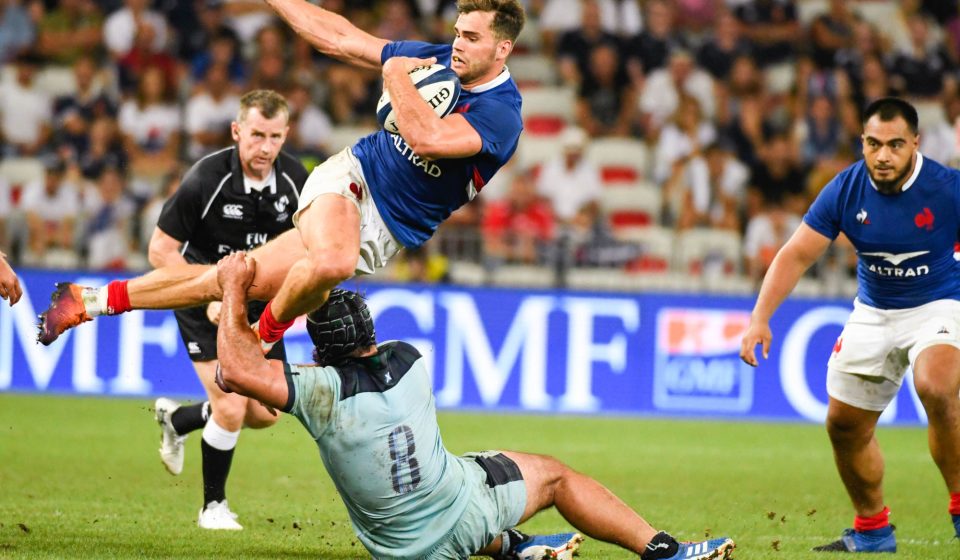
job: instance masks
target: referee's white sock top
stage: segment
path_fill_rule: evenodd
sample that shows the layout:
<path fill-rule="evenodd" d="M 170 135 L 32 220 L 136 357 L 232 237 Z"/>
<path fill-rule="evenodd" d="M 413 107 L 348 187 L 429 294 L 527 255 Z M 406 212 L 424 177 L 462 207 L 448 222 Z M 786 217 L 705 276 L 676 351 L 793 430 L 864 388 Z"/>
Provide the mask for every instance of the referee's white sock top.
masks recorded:
<path fill-rule="evenodd" d="M 239 438 L 240 430 L 232 432 L 222 427 L 211 417 L 207 422 L 203 430 L 202 439 L 213 448 L 223 451 L 227 451 L 235 447 Z"/>

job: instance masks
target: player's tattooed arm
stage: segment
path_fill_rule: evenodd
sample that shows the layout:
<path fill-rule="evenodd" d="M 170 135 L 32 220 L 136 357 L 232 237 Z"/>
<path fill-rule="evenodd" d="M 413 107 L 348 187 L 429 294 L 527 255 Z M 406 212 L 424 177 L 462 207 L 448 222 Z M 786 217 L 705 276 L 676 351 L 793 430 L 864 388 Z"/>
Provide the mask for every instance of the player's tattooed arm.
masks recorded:
<path fill-rule="evenodd" d="M 223 296 L 217 342 L 220 369 L 218 379 L 227 389 L 258 400 L 269 407 L 281 408 L 287 403 L 288 393 L 282 361 L 265 359 L 261 351 L 259 341 L 247 322 L 247 290 L 252 282 L 256 271 L 256 261 L 241 251 L 222 258 L 217 267 L 217 277 L 223 292 Z"/>
<path fill-rule="evenodd" d="M 267 0 L 267 4 L 299 35 L 321 52 L 347 63 L 375 70 L 381 66 L 381 55 L 383 48 L 389 41 L 373 36 L 358 28 L 340 15 L 302 0 Z"/>

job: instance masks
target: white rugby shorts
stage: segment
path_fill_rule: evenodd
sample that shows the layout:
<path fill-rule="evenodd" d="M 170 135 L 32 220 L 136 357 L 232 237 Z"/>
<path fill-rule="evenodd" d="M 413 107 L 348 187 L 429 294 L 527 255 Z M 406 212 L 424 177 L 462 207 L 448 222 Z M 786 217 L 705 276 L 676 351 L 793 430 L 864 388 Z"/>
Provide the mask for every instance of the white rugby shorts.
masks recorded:
<path fill-rule="evenodd" d="M 890 310 L 877 309 L 855 300 L 854 307 L 828 361 L 827 390 L 831 397 L 857 408 L 881 412 L 892 401 L 902 384 L 907 367 L 913 365 L 921 351 L 933 345 L 946 344 L 960 349 L 960 300 L 937 300 L 914 308 Z"/>
<path fill-rule="evenodd" d="M 298 208 L 292 217 L 294 225 L 298 227 L 299 215 L 320 195 L 331 193 L 345 197 L 356 206 L 360 214 L 360 253 L 355 274 L 373 274 L 376 269 L 383 268 L 387 263 L 402 247 L 389 230 L 379 214 L 364 177 L 361 165 L 348 146 L 318 166 L 311 172 L 300 195 Z"/>

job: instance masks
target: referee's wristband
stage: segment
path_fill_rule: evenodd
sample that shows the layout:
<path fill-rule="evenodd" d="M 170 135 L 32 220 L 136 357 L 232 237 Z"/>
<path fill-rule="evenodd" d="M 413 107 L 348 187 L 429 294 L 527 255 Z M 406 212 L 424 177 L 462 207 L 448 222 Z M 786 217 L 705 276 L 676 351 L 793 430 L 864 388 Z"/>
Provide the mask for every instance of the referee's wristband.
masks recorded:
<path fill-rule="evenodd" d="M 272 299 L 266 306 L 258 322 L 258 330 L 261 341 L 272 343 L 279 341 L 282 337 L 285 331 L 291 327 L 295 321 L 295 319 L 285 322 L 279 322 L 274 316 L 272 312 Z"/>

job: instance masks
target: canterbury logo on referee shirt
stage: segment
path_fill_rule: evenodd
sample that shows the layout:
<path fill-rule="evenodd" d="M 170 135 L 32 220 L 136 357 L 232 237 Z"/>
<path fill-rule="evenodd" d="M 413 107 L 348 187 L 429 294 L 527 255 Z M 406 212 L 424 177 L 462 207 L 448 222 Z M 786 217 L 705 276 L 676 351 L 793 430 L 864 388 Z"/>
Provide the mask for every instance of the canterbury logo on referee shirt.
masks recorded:
<path fill-rule="evenodd" d="M 227 204 L 223 206 L 223 217 L 227 218 L 236 219 L 242 219 L 243 216 L 242 205 L 238 204 Z"/>

